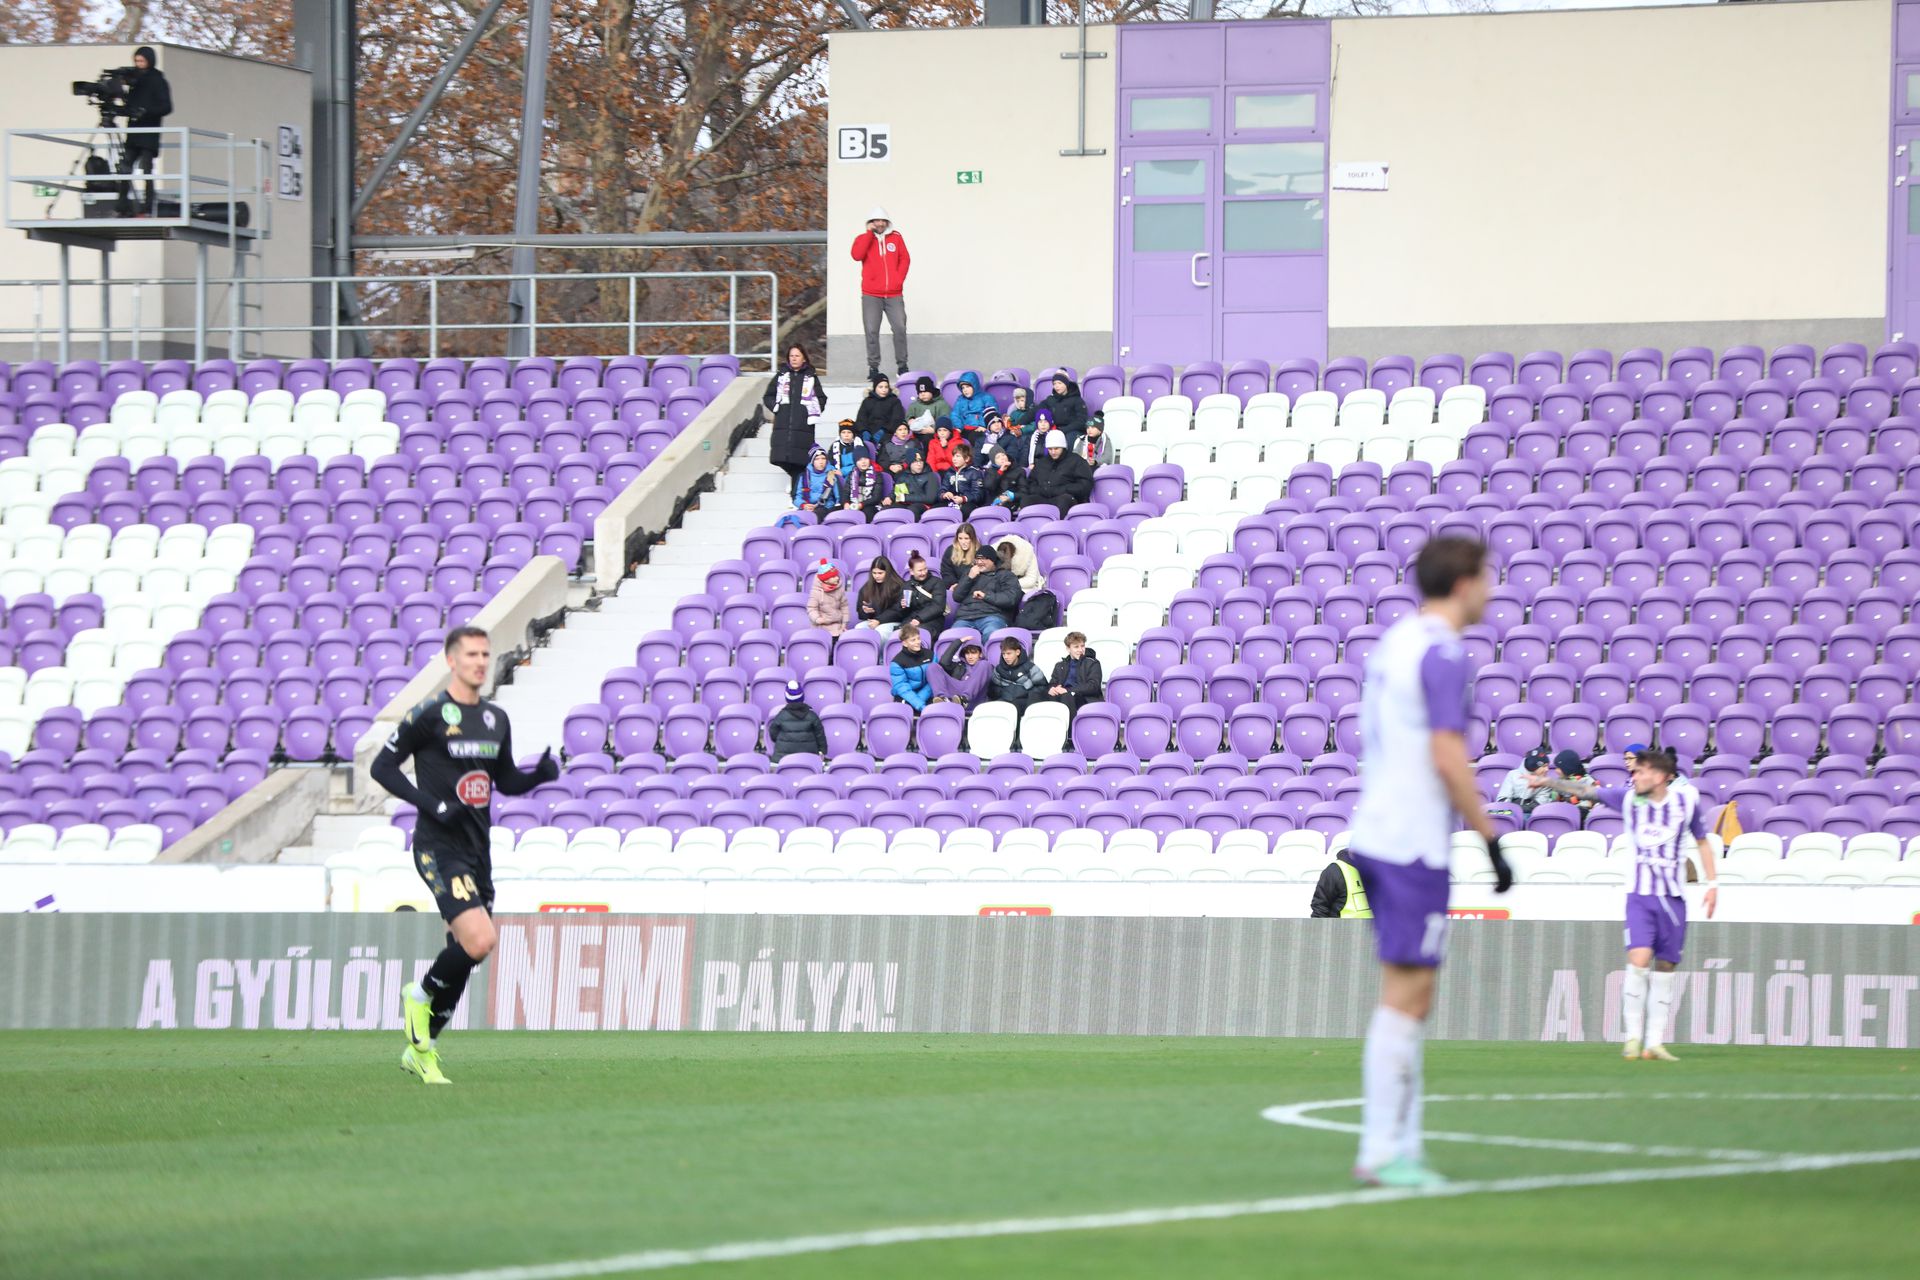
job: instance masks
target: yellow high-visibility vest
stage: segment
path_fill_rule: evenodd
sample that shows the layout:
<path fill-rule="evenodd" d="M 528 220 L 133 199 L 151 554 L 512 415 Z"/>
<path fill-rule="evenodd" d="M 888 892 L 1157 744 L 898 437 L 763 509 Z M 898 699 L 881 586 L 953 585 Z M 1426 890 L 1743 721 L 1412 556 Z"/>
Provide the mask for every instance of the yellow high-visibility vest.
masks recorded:
<path fill-rule="evenodd" d="M 1372 914 L 1358 870 L 1347 861 L 1336 859 L 1336 864 L 1340 868 L 1346 883 L 1346 901 L 1340 913 L 1340 918 L 1371 918 Z"/>

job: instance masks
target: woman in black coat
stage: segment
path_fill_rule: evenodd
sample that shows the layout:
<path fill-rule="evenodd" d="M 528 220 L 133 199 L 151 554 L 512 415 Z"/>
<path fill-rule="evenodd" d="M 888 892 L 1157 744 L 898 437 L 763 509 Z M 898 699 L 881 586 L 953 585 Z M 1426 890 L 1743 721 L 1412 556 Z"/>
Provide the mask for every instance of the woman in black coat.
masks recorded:
<path fill-rule="evenodd" d="M 815 374 L 804 347 L 796 343 L 789 348 L 786 367 L 773 378 L 763 398 L 763 405 L 771 417 L 770 456 L 772 463 L 786 472 L 791 489 L 807 465 L 816 441 L 818 419 L 825 408 L 827 394 L 820 380 Z"/>

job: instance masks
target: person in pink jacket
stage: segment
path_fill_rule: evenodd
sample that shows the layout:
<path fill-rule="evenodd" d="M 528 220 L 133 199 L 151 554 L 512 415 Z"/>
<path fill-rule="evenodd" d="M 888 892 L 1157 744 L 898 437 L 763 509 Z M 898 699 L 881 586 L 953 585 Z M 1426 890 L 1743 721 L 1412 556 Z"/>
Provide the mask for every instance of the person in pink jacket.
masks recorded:
<path fill-rule="evenodd" d="M 823 628 L 837 638 L 852 624 L 852 606 L 841 571 L 824 558 L 817 563 L 806 606 L 809 618 L 813 625 Z"/>
<path fill-rule="evenodd" d="M 904 283 L 911 263 L 903 237 L 893 228 L 885 209 L 876 205 L 868 214 L 865 230 L 852 241 L 851 257 L 861 264 L 862 307 L 869 383 L 880 376 L 880 327 L 883 314 L 891 328 L 893 348 L 899 375 L 909 372 L 907 323 L 903 297 Z"/>

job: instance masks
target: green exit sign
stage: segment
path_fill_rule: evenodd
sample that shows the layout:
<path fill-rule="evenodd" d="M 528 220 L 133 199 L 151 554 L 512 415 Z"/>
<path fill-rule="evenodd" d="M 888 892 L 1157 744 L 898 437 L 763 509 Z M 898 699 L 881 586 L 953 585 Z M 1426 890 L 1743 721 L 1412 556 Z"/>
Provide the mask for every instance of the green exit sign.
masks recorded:
<path fill-rule="evenodd" d="M 983 181 L 983 172 L 979 170 L 962 170 L 956 172 L 956 184 L 961 185 L 980 185 Z"/>

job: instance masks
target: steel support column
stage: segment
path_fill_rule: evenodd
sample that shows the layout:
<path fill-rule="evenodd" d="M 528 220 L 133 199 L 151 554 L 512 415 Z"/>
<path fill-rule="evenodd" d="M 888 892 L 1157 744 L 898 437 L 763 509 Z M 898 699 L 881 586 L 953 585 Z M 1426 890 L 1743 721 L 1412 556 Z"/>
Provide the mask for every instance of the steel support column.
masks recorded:
<path fill-rule="evenodd" d="M 523 70 L 523 102 L 514 227 L 514 235 L 523 241 L 513 249 L 511 273 L 530 277 L 535 271 L 535 248 L 523 239 L 538 233 L 540 202 L 540 175 L 544 136 L 544 118 L 552 23 L 552 0 L 530 0 L 526 59 Z M 510 295 L 509 355 L 525 357 L 534 354 L 535 297 L 526 284 L 515 284 Z"/>

